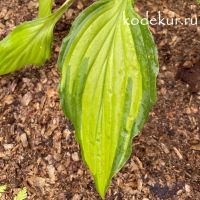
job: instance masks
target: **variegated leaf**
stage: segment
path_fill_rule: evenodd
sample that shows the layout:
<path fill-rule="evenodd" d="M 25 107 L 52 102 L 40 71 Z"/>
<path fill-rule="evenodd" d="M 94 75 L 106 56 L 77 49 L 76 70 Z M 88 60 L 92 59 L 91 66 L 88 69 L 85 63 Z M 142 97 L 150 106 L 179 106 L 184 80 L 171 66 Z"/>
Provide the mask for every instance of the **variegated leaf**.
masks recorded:
<path fill-rule="evenodd" d="M 97 189 L 103 198 L 111 179 L 121 168 L 130 156 L 131 150 L 132 138 L 137 135 L 143 126 L 148 114 L 156 100 L 156 77 L 158 70 L 157 54 L 154 42 L 151 33 L 146 25 L 132 25 L 130 22 L 132 18 L 141 19 L 132 7 L 132 1 L 128 0 L 100 0 L 85 10 L 74 23 L 69 35 L 64 41 L 58 62 L 62 75 L 60 86 L 60 95 L 62 107 L 66 115 L 74 124 L 77 138 L 80 144 L 82 152 L 82 156 L 94 177 Z"/>

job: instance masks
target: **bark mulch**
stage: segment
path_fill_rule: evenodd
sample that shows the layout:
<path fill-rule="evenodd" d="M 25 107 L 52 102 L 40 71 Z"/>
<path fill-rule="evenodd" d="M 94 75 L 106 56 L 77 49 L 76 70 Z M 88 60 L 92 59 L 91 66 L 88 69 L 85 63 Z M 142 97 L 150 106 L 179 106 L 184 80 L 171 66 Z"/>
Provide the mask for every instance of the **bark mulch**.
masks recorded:
<path fill-rule="evenodd" d="M 75 140 L 73 126 L 64 116 L 60 108 L 57 89 L 60 76 L 56 66 L 59 49 L 62 40 L 69 30 L 72 21 L 91 1 L 77 0 L 56 27 L 52 59 L 41 68 L 30 67 L 19 72 L 0 77 L 0 185 L 6 183 L 9 187 L 3 199 L 10 199 L 21 188 L 25 186 L 28 190 L 29 199 L 43 200 L 93 200 L 100 199 L 96 191 L 90 174 L 81 159 L 79 146 Z M 113 200 L 155 200 L 159 199 L 186 200 L 200 200 L 200 112 L 200 26 L 152 26 L 151 29 L 155 37 L 159 52 L 160 72 L 158 79 L 158 101 L 147 122 L 140 136 L 134 139 L 132 156 L 124 167 L 113 180 L 106 199 Z M 24 21 L 33 19 L 37 13 L 37 0 L 8 0 L 0 2 L 0 39 L 6 36 L 15 26 Z M 159 10 L 164 17 L 169 18 L 176 16 L 184 18 L 194 16 L 200 18 L 200 8 L 194 0 L 187 1 L 179 0 L 175 1 L 169 0 L 139 0 L 136 7 L 143 16 L 147 10 L 150 17 L 156 16 Z M 63 1 L 57 0 L 55 7 L 59 6 Z"/>

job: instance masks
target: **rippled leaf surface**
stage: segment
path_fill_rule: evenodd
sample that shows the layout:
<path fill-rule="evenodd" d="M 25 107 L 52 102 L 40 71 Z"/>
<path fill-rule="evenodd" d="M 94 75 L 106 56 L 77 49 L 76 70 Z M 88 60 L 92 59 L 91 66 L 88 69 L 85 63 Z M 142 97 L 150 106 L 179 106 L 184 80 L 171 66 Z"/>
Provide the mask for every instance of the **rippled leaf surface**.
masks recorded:
<path fill-rule="evenodd" d="M 132 138 L 137 135 L 143 126 L 148 114 L 156 100 L 156 77 L 158 70 L 157 54 L 154 42 L 151 33 L 146 25 L 131 25 L 130 21 L 133 18 L 141 19 L 132 7 L 132 2 L 129 0 L 102 0 L 94 4 L 85 10 L 74 23 L 69 36 L 64 40 L 58 63 L 62 74 L 60 86 L 60 94 L 62 106 L 66 115 L 74 124 L 76 131 L 76 135 L 81 147 L 83 159 L 89 168 L 94 177 L 97 189 L 101 196 L 104 197 L 108 186 L 112 177 L 118 172 L 130 156 L 131 150 Z"/>

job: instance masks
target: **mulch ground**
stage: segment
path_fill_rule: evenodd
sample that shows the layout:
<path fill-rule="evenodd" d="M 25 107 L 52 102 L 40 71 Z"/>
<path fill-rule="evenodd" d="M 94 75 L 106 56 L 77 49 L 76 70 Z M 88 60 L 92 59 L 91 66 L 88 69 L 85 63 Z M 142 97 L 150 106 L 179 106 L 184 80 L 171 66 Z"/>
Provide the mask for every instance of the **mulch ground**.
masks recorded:
<path fill-rule="evenodd" d="M 3 199 L 10 199 L 21 188 L 25 186 L 28 190 L 29 199 L 44 200 L 93 200 L 100 199 L 96 191 L 90 174 L 81 160 L 79 146 L 75 140 L 73 127 L 63 114 L 60 108 L 57 90 L 59 79 L 59 73 L 56 66 L 60 43 L 69 30 L 71 23 L 81 10 L 85 8 L 92 1 L 86 0 L 78 0 L 58 24 L 55 30 L 55 35 L 52 59 L 39 69 L 32 67 L 10 75 L 0 77 L 0 184 L 6 183 L 9 187 Z M 152 26 L 151 29 L 155 37 L 159 52 L 160 72 L 158 79 L 158 101 L 147 122 L 140 136 L 134 139 L 132 156 L 124 167 L 113 180 L 106 199 L 113 200 L 152 200 L 156 199 L 193 200 L 200 199 L 200 79 L 200 26 L 179 26 Z M 0 2 L 0 40 L 4 37 L 17 25 L 26 20 L 30 20 L 37 15 L 37 0 L 7 0 Z M 150 17 L 156 16 L 157 11 L 161 11 L 162 15 L 167 18 L 178 16 L 183 18 L 200 16 L 200 8 L 195 1 L 171 0 L 139 0 L 136 7 L 143 16 L 147 10 Z M 58 0 L 55 6 L 59 6 L 64 1 Z"/>

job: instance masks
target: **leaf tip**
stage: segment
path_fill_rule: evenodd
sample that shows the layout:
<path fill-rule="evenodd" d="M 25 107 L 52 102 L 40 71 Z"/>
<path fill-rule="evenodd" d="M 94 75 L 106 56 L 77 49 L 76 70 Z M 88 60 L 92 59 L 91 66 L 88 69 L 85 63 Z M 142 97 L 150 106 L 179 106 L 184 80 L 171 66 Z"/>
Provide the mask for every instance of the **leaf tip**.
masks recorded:
<path fill-rule="evenodd" d="M 95 184 L 97 191 L 102 199 L 106 199 L 105 198 L 107 191 L 110 181 L 111 180 L 107 181 L 103 180 L 102 177 L 95 177 Z"/>

